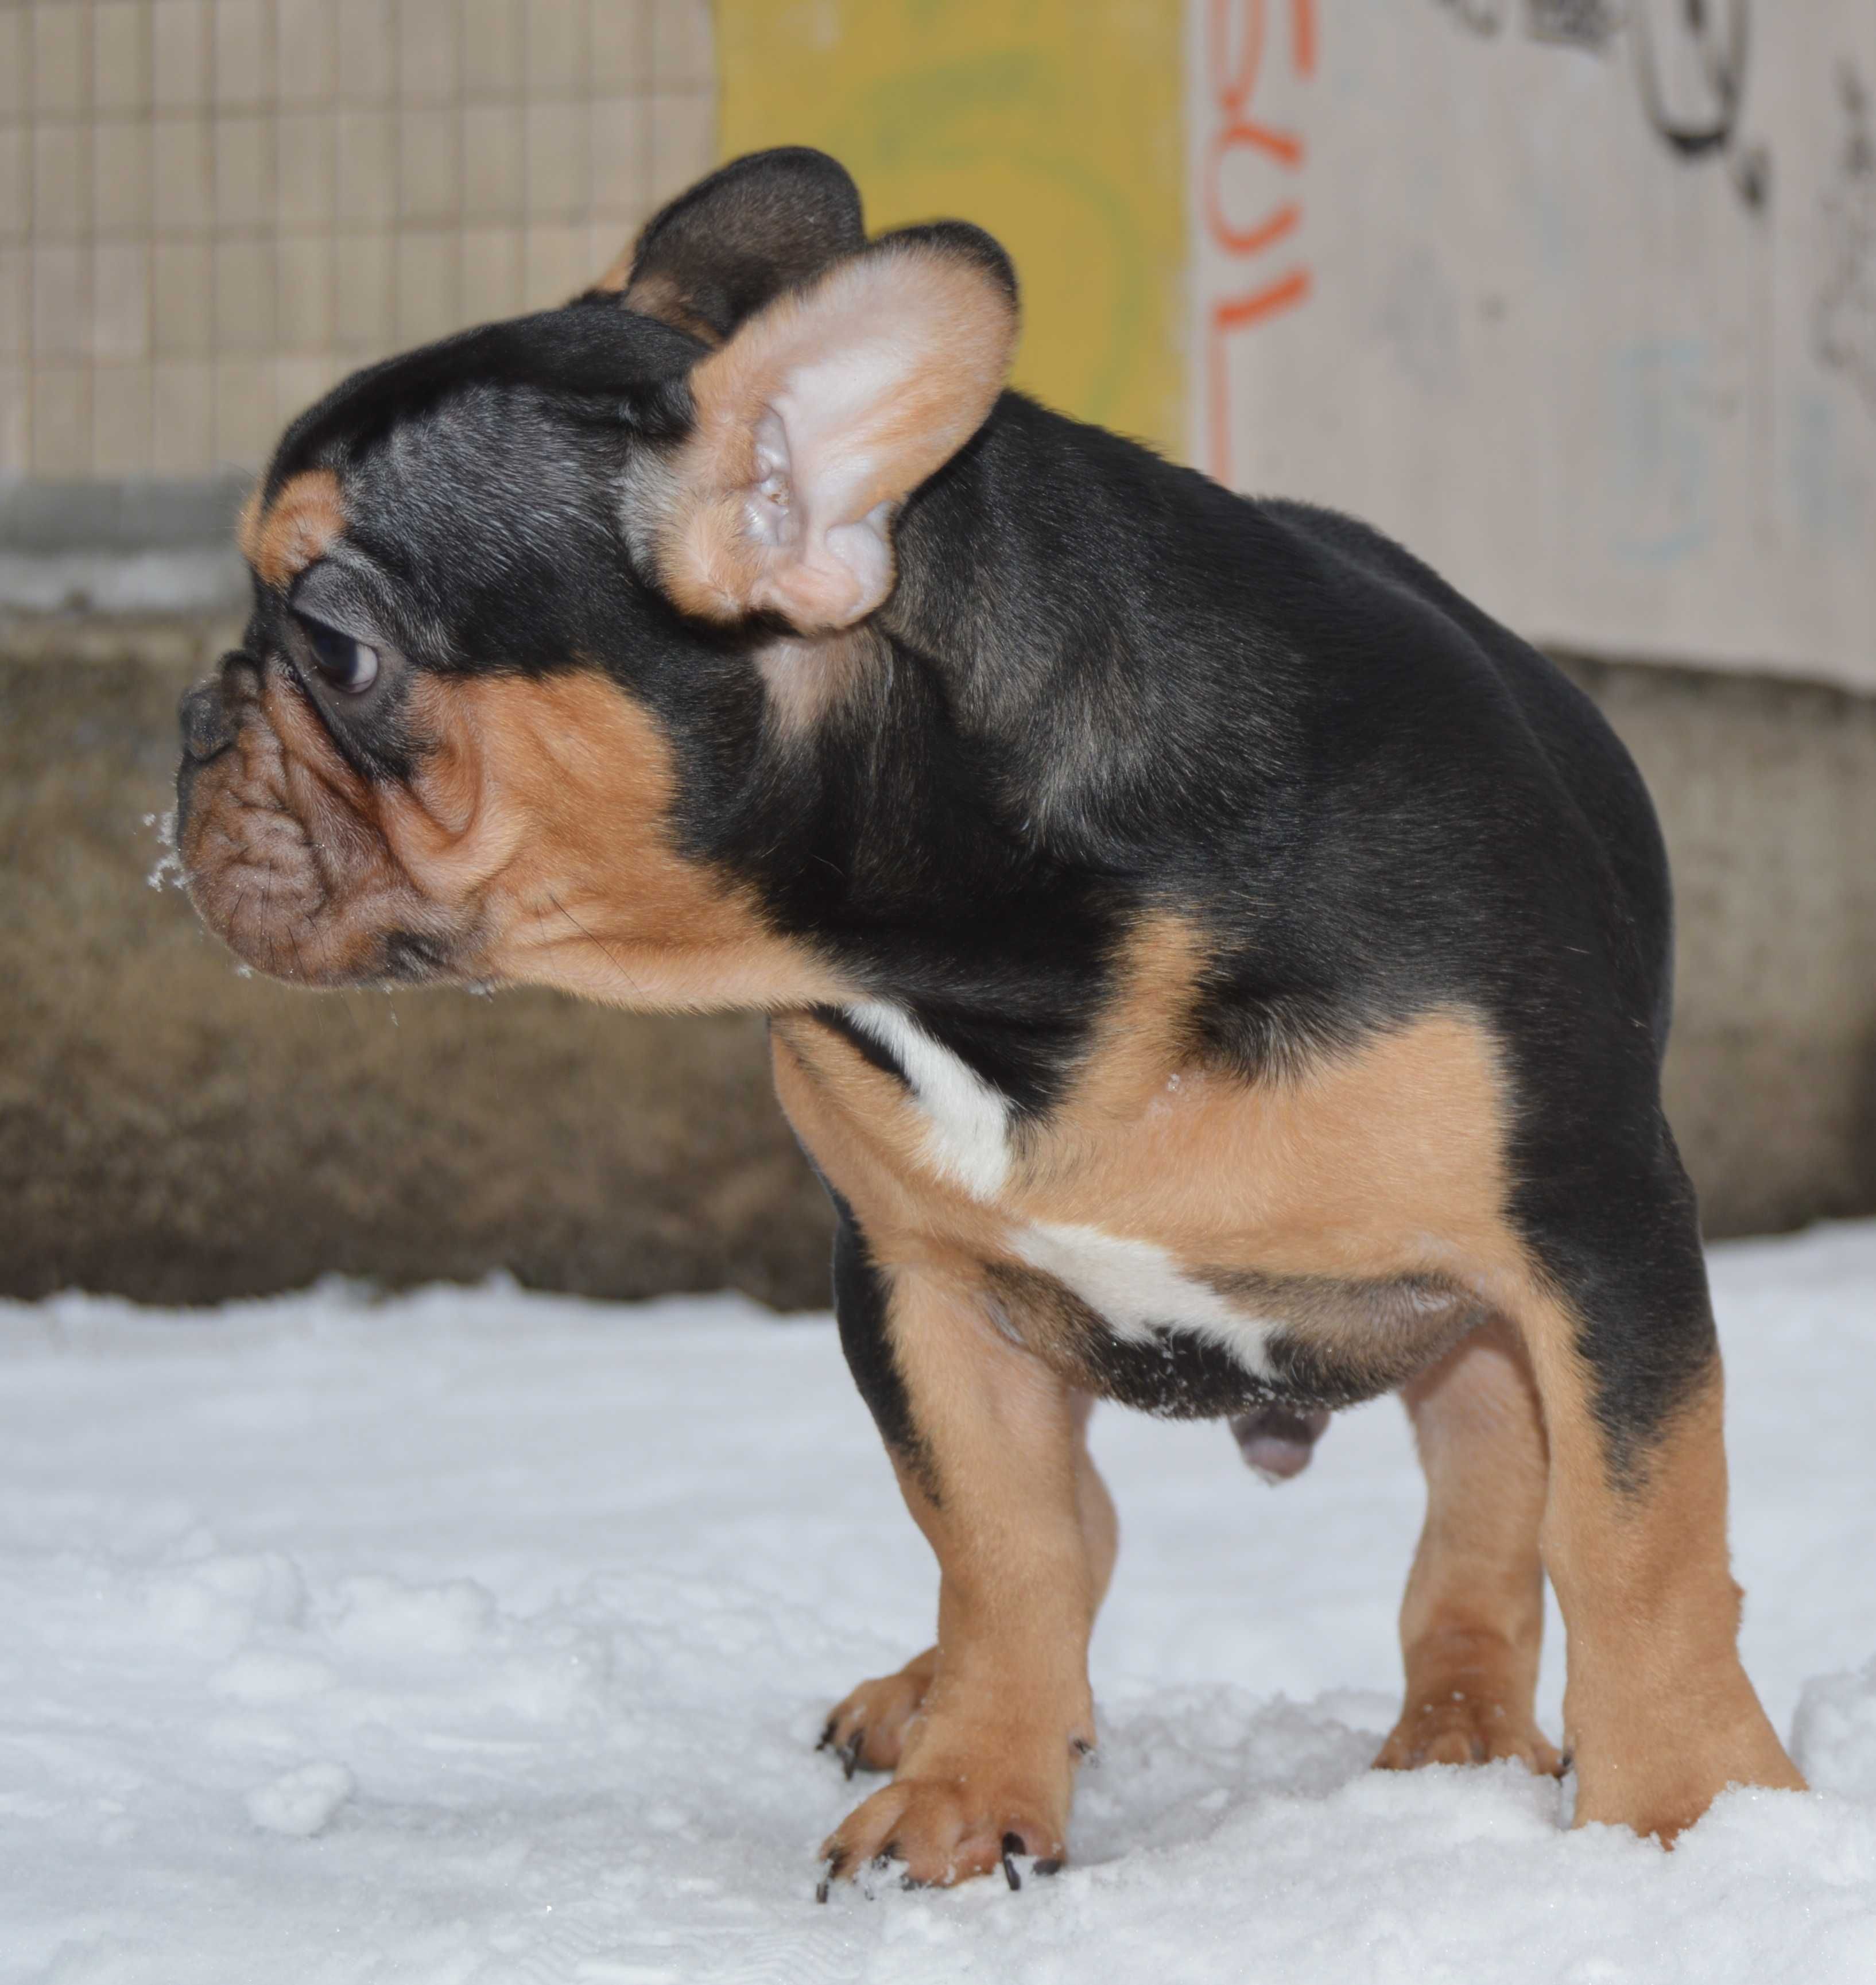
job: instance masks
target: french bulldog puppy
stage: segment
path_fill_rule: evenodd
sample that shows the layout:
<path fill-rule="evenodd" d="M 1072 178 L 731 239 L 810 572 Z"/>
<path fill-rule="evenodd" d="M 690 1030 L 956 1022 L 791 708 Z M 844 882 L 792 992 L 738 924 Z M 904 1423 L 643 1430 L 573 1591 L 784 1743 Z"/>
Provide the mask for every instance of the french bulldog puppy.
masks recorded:
<path fill-rule="evenodd" d="M 1390 541 L 1338 514 L 1247 499 L 1004 388 L 1018 322 L 1009 261 L 981 231 L 949 222 L 866 238 L 852 181 L 824 155 L 792 149 L 740 160 L 674 202 L 593 290 L 562 308 L 469 331 L 358 373 L 291 425 L 242 522 L 254 603 L 242 647 L 183 700 L 180 850 L 200 914 L 251 966 L 308 987 L 412 981 L 547 985 L 628 1007 L 758 1009 L 770 1016 L 778 1095 L 839 1213 L 833 1280 L 842 1345 L 940 1574 L 935 1644 L 838 1706 L 825 1741 L 848 1766 L 893 1773 L 824 1846 L 830 1879 L 884 1857 L 920 1884 L 1062 1859 L 1077 1768 L 1095 1738 L 1086 1650 L 1115 1557 L 1116 1520 L 1084 1436 L 1097 1397 L 1162 1414 L 1235 1418 L 1251 1459 L 1293 1473 L 1331 1409 L 1398 1389 L 1414 1420 L 1429 1502 L 1401 1617 L 1406 1699 L 1380 1765 L 1509 1758 L 1560 1768 L 1532 1710 L 1546 1570 L 1565 1614 L 1576 1815 L 1672 1839 L 1728 1784 L 1800 1785 L 1737 1659 L 1718 1358 L 1694 1204 L 1659 1097 L 1670 1000 L 1670 892 L 1660 835 L 1638 772 L 1589 703 L 1545 660 Z"/>

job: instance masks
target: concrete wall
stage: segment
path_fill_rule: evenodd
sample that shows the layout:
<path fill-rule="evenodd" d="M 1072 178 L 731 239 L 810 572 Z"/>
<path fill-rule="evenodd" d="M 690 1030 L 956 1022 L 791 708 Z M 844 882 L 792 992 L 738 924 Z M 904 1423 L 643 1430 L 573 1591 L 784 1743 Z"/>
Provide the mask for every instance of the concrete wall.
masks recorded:
<path fill-rule="evenodd" d="M 174 1303 L 279 1288 L 335 1272 L 401 1283 L 509 1269 L 531 1284 L 621 1295 L 735 1285 L 784 1307 L 825 1302 L 827 1225 L 822 1198 L 772 1101 L 760 1022 L 636 1017 L 579 1006 L 546 993 L 307 996 L 241 976 L 174 890 L 153 891 L 146 879 L 161 851 L 144 818 L 168 804 L 177 695 L 222 643 L 211 630 L 59 620 L 0 640 L 0 1293 L 32 1295 L 74 1285 Z"/>
<path fill-rule="evenodd" d="M 1876 8 L 1866 0 L 1190 0 L 1186 131 L 1192 282 L 1190 457 L 1232 485 L 1309 498 L 1365 516 L 1410 546 L 1495 615 L 1541 643 L 1837 681 L 1876 692 Z"/>
<path fill-rule="evenodd" d="M 290 1287 L 331 1271 L 399 1283 L 511 1269 L 530 1283 L 619 1296 L 734 1285 L 785 1307 L 825 1301 L 827 1214 L 771 1098 L 758 1022 L 631 1017 L 528 992 L 482 1000 L 449 992 L 307 996 L 240 975 L 176 893 L 147 885 L 160 850 L 144 818 L 167 805 L 177 694 L 222 644 L 212 626 L 55 618 L 0 624 L 0 1291 L 29 1296 L 75 1284 L 172 1302 Z M 1679 885 L 1681 974 L 1669 1103 L 1715 1234 L 1765 1230 L 1876 1207 L 1876 700 L 1815 687 L 1582 662 L 1574 666 L 1635 751 L 1659 799 Z"/>
<path fill-rule="evenodd" d="M 1639 761 L 1662 818 L 1675 876 L 1678 918 L 1676 1017 L 1666 1076 L 1668 1110 L 1701 1192 L 1709 1232 L 1723 1234 L 1784 1229 L 1815 1219 L 1876 1212 L 1876 699 L 1830 687 L 1687 670 L 1568 661 Z"/>

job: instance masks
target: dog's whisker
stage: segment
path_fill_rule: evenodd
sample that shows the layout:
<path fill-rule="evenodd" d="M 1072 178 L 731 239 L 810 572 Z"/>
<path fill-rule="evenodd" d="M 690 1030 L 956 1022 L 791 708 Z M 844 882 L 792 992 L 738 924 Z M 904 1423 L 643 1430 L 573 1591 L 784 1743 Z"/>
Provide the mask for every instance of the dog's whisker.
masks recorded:
<path fill-rule="evenodd" d="M 610 948 L 576 918 L 550 889 L 546 892 L 548 899 L 556 910 L 590 942 L 594 945 L 607 959 L 629 986 L 642 997 L 645 996 L 644 990 Z"/>

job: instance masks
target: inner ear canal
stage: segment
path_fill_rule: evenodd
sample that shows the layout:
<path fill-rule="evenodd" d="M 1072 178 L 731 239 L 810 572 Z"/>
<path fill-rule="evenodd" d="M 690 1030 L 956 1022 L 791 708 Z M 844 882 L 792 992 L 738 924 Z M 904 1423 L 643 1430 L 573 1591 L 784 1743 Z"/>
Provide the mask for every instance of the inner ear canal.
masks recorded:
<path fill-rule="evenodd" d="M 772 407 L 763 411 L 755 430 L 755 485 L 748 522 L 751 534 L 771 547 L 782 548 L 795 543 L 801 529 L 800 509 L 796 499 L 787 434 L 780 416 Z"/>
<path fill-rule="evenodd" d="M 755 484 L 746 519 L 751 536 L 769 553 L 750 589 L 751 608 L 775 612 L 801 629 L 845 629 L 880 603 L 891 589 L 894 575 L 891 526 L 897 505 L 884 498 L 856 517 L 851 515 L 858 486 L 872 479 L 866 457 L 846 458 L 826 410 L 812 398 L 819 382 L 811 379 L 762 411 L 755 429 Z"/>

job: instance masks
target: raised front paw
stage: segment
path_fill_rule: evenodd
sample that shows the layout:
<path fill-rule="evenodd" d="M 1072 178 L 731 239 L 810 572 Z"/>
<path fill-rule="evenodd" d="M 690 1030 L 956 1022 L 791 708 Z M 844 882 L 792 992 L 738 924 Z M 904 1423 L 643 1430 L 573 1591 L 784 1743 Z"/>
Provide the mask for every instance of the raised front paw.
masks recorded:
<path fill-rule="evenodd" d="M 1514 1708 L 1495 1695 L 1454 1686 L 1409 1702 L 1374 1762 L 1378 1769 L 1408 1770 L 1432 1764 L 1478 1765 L 1505 1758 L 1518 1758 L 1535 1774 L 1555 1776 L 1563 1769 L 1559 1752 L 1546 1739 L 1528 1712 Z"/>
<path fill-rule="evenodd" d="M 862 1682 L 830 1715 L 817 1747 L 835 1753 L 850 1779 L 856 1770 L 892 1771 L 899 1765 L 906 1731 L 923 1702 L 936 1671 L 938 1650 L 933 1647 L 919 1654 L 896 1674 Z"/>
<path fill-rule="evenodd" d="M 1001 1869 L 1011 1889 L 1022 1886 L 1016 1856 L 1034 1856 L 1034 1873 L 1046 1876 L 1058 1872 L 1065 1858 L 1066 1802 L 1040 1788 L 1000 1779 L 993 1770 L 955 1776 L 905 1778 L 877 1792 L 855 1809 L 822 1846 L 825 1873 L 817 1894 L 825 1901 L 829 1882 L 853 1879 L 869 1870 L 897 1876 L 906 1886 L 946 1886 Z"/>

